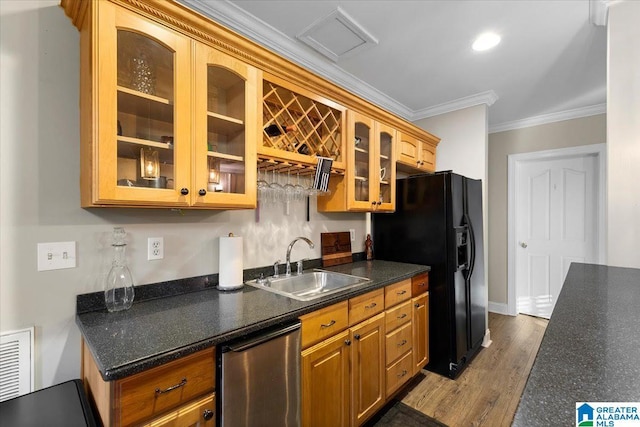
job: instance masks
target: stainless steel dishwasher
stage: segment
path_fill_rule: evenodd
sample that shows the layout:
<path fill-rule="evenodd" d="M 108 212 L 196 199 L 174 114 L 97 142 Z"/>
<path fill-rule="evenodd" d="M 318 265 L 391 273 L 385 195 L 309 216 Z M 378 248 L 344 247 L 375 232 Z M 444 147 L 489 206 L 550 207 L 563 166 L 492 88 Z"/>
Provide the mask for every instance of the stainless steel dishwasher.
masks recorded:
<path fill-rule="evenodd" d="M 299 427 L 301 423 L 300 395 L 301 391 L 300 368 L 300 321 L 292 324 L 266 330 L 245 338 L 222 345 L 218 357 L 218 425 L 224 427 L 256 427 L 265 426 Z"/>

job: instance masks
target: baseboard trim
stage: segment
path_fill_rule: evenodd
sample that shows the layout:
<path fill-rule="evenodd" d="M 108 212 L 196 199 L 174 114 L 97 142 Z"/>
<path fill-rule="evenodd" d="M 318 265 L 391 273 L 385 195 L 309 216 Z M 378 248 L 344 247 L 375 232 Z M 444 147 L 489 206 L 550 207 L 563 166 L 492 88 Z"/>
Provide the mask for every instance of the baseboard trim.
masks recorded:
<path fill-rule="evenodd" d="M 490 337 L 490 329 L 487 329 L 484 336 L 483 341 L 481 345 L 483 347 L 489 347 L 492 343 L 492 341 Z"/>
<path fill-rule="evenodd" d="M 488 306 L 488 311 L 491 312 L 504 315 L 510 315 L 508 308 L 508 305 L 504 303 L 498 303 L 489 301 Z"/>

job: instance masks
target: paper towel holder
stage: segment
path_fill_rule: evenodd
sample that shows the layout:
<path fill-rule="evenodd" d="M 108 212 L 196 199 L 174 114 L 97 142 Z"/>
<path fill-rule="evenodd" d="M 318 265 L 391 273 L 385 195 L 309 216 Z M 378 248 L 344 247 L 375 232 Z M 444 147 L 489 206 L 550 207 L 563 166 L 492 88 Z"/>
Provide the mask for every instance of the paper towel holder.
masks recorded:
<path fill-rule="evenodd" d="M 232 233 L 228 233 L 228 237 L 220 237 L 219 265 L 219 279 L 217 288 L 221 291 L 232 291 L 242 288 L 244 284 L 243 279 L 242 256 L 243 250 L 242 237 L 236 237 Z M 229 259 L 228 256 L 235 252 L 236 258 Z M 239 254 L 239 260 L 237 257 Z"/>

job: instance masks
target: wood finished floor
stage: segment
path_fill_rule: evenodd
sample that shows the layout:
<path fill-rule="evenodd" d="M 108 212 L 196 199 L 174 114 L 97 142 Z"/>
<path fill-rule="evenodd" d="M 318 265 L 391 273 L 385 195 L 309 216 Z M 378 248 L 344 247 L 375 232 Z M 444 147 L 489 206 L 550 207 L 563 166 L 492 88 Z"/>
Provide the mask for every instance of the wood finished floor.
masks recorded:
<path fill-rule="evenodd" d="M 425 371 L 422 379 L 413 379 L 414 385 L 401 395 L 402 402 L 451 427 L 483 426 L 494 427 L 511 425 L 516 409 L 548 322 L 547 320 L 524 315 L 514 317 L 489 313 L 489 326 L 493 343 L 487 348 L 483 348 L 460 376 L 454 381 L 437 374 Z"/>

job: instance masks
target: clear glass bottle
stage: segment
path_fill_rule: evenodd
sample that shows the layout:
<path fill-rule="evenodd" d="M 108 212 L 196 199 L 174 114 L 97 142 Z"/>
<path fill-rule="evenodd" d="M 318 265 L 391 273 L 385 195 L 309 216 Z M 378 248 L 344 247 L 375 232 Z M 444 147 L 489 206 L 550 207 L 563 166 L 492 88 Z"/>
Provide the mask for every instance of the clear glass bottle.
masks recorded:
<path fill-rule="evenodd" d="M 122 227 L 114 227 L 113 234 L 113 259 L 112 266 L 107 276 L 105 286 L 105 302 L 109 312 L 121 311 L 128 309 L 132 306 L 134 298 L 134 288 L 132 276 L 127 266 L 125 253 L 126 245 L 125 239 L 126 233 Z"/>

